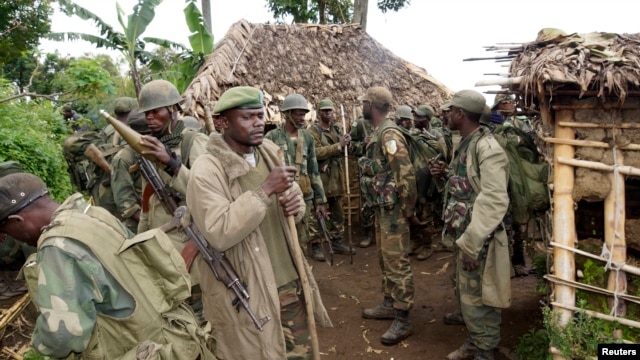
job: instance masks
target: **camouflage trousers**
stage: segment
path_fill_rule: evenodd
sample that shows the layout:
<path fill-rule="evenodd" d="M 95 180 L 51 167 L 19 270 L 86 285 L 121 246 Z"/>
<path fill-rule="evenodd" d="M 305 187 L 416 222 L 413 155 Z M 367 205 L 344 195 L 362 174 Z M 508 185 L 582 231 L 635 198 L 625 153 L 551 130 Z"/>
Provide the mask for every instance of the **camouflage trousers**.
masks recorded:
<path fill-rule="evenodd" d="M 280 309 L 281 323 L 284 334 L 287 360 L 306 360 L 312 358 L 311 341 L 311 335 L 309 329 L 304 299 L 301 293 L 301 286 L 298 279 L 293 281 L 278 288 L 281 310 Z"/>
<path fill-rule="evenodd" d="M 342 197 L 331 197 L 327 199 L 327 209 L 330 217 L 325 222 L 330 239 L 342 239 L 344 236 L 344 213 L 342 207 Z M 310 218 L 309 227 L 309 238 L 311 242 L 320 242 L 324 235 L 315 214 Z"/>
<path fill-rule="evenodd" d="M 309 255 L 308 254 L 309 234 L 309 230 L 310 214 L 313 209 L 313 205 L 312 200 L 305 200 L 306 209 L 305 214 L 301 221 L 296 224 L 296 229 L 298 236 L 298 240 L 302 250 L 305 256 Z"/>
<path fill-rule="evenodd" d="M 376 244 L 382 275 L 382 287 L 384 295 L 393 299 L 394 303 L 394 308 L 400 310 L 409 310 L 413 307 L 414 293 L 415 292 L 413 275 L 409 258 L 410 246 L 410 237 L 408 220 L 401 216 L 397 216 L 397 211 L 378 208 L 374 211 L 376 215 L 375 220 L 376 239 L 379 240 Z"/>
<path fill-rule="evenodd" d="M 370 206 L 363 206 L 360 212 L 360 223 L 363 228 L 372 227 L 374 226 L 375 213 L 374 209 Z"/>
<path fill-rule="evenodd" d="M 434 211 L 433 204 L 429 203 L 427 204 L 423 204 L 416 206 L 416 214 L 421 223 L 426 223 L 423 225 L 410 225 L 410 230 L 412 247 L 417 248 L 421 246 L 430 247 L 432 246 L 432 234 L 435 227 L 434 216 Z"/>
<path fill-rule="evenodd" d="M 502 309 L 484 305 L 482 302 L 482 275 L 484 270 L 485 260 L 481 261 L 480 266 L 476 269 L 469 272 L 464 270 L 462 266 L 462 252 L 456 248 L 456 292 L 460 305 L 462 315 L 470 337 L 474 344 L 479 348 L 485 350 L 495 349 L 500 341 L 500 328 L 502 316 Z"/>

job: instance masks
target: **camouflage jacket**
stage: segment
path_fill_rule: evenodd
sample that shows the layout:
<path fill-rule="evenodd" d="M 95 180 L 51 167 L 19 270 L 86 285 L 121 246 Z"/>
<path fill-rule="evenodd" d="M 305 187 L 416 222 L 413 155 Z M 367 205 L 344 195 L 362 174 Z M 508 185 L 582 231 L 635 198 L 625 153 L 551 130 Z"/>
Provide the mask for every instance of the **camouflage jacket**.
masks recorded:
<path fill-rule="evenodd" d="M 365 138 L 372 135 L 374 131 L 370 122 L 366 120 L 361 116 L 353 122 L 350 133 L 351 138 L 350 151 L 355 155 L 359 157 L 364 156 L 366 151 L 366 147 Z"/>
<path fill-rule="evenodd" d="M 270 131 L 265 137 L 272 141 L 282 149 L 285 159 L 286 165 L 296 167 L 298 172 L 296 180 L 303 192 L 305 200 L 313 200 L 317 204 L 323 204 L 327 203 L 322 180 L 320 176 L 314 140 L 308 130 L 304 129 L 298 130 L 298 139 L 302 137 L 303 141 L 302 155 L 297 153 L 297 140 L 292 140 L 287 133 L 283 124 L 277 128 Z"/>
<path fill-rule="evenodd" d="M 367 199 L 372 205 L 388 208 L 396 208 L 399 212 L 398 216 L 410 217 L 414 215 L 417 193 L 415 177 L 415 170 L 412 163 L 405 138 L 392 120 L 386 119 L 374 132 L 366 149 L 366 155 L 357 161 L 361 171 L 361 184 L 366 190 L 368 194 Z"/>
<path fill-rule="evenodd" d="M 340 140 L 342 136 L 342 128 L 337 125 L 332 124 L 329 129 L 322 128 L 321 125 L 316 123 L 309 130 L 314 139 L 317 158 L 324 190 L 327 197 L 337 197 L 345 194 L 344 163 L 344 149 L 340 144 Z"/>
<path fill-rule="evenodd" d="M 132 173 L 129 172 L 130 167 L 136 164 L 139 155 L 128 145 L 117 153 L 112 160 L 111 165 L 111 186 L 117 210 L 124 219 L 128 218 L 135 214 L 141 208 L 140 203 L 142 195 L 142 177 L 140 171 Z"/>
<path fill-rule="evenodd" d="M 56 358 L 76 358 L 115 359 L 135 355 L 141 343 L 148 341 L 158 344 L 160 353 L 177 359 L 214 358 L 204 346 L 207 335 L 197 327 L 197 321 L 194 314 L 180 305 L 189 294 L 189 280 L 180 255 L 171 247 L 169 238 L 159 231 L 155 230 L 135 238 L 117 219 L 101 208 L 89 206 L 79 194 L 74 194 L 63 203 L 52 216 L 52 222 L 44 230 L 38 242 L 38 254 L 30 257 L 23 269 L 33 301 L 40 311 L 32 339 L 33 346 L 39 353 Z"/>

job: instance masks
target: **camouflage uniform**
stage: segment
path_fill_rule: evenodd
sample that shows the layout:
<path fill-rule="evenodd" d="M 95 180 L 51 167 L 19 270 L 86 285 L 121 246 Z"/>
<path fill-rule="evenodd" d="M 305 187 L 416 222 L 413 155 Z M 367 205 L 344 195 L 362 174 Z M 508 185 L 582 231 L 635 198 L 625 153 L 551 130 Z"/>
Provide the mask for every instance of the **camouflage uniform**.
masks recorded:
<path fill-rule="evenodd" d="M 507 257 L 504 253 L 507 249 L 506 238 L 502 225 L 502 221 L 508 206 L 507 184 L 508 174 L 508 161 L 506 155 L 500 146 L 485 128 L 481 127 L 461 141 L 456 150 L 452 161 L 443 180 L 446 195 L 444 217 L 445 227 L 443 242 L 456 243 L 456 290 L 462 313 L 472 344 L 482 350 L 490 350 L 496 347 L 500 339 L 501 308 L 508 307 L 510 302 L 510 288 Z M 480 262 L 479 267 L 471 272 L 463 269 L 462 261 L 463 253 Z M 473 160 L 472 150 L 477 152 L 477 163 Z"/>
<path fill-rule="evenodd" d="M 366 145 L 364 141 L 366 137 L 372 135 L 374 131 L 370 122 L 365 121 L 363 117 L 359 117 L 353 124 L 350 132 L 351 140 L 350 149 L 353 154 L 358 157 L 366 156 Z M 360 192 L 362 207 L 360 213 L 360 224 L 365 230 L 374 226 L 374 217 L 375 213 L 372 207 L 366 203 L 366 190 L 361 185 Z"/>
<path fill-rule="evenodd" d="M 141 210 L 140 204 L 142 196 L 142 177 L 139 169 L 133 173 L 128 172 L 130 168 L 137 164 L 137 160 L 139 156 L 130 146 L 126 146 L 115 155 L 111 163 L 111 188 L 113 192 L 114 201 L 122 221 L 133 233 L 137 232 L 138 223 L 132 216 L 137 212 Z"/>
<path fill-rule="evenodd" d="M 409 156 L 406 140 L 392 120 L 386 119 L 373 134 L 370 142 L 367 146 L 367 155 L 358 161 L 362 176 L 361 183 L 367 190 L 367 197 L 374 207 L 376 216 L 375 220 L 377 245 L 380 265 L 382 272 L 382 285 L 384 295 L 393 299 L 393 307 L 398 310 L 408 311 L 413 307 L 414 285 L 413 276 L 409 259 L 410 243 L 408 218 L 413 216 L 417 192 L 415 182 L 415 172 Z"/>
<path fill-rule="evenodd" d="M 144 349 L 157 352 L 156 356 L 179 359 L 216 359 L 206 347 L 207 332 L 198 328 L 194 313 L 181 302 L 189 293 L 189 282 L 178 252 L 166 249 L 170 241 L 155 230 L 146 235 L 150 247 L 158 251 L 161 246 L 166 253 L 161 255 L 148 253 L 144 259 L 163 262 L 155 265 L 163 270 L 162 276 L 157 276 L 158 271 L 139 257 L 142 249 L 127 251 L 131 246 L 147 246 L 142 239 L 124 246 L 132 234 L 102 208 L 89 206 L 83 199 L 81 194 L 74 194 L 58 208 L 38 241 L 38 253 L 30 257 L 23 269 L 34 304 L 40 309 L 31 343 L 37 352 L 55 358 L 64 358 L 78 354 L 83 358 L 133 358 Z M 135 271 L 138 276 L 132 277 L 130 271 Z"/>
<path fill-rule="evenodd" d="M 331 239 L 342 239 L 344 236 L 344 215 L 342 207 L 342 200 L 345 193 L 344 162 L 344 149 L 340 144 L 340 140 L 342 136 L 342 128 L 334 124 L 328 129 L 321 128 L 320 124 L 315 124 L 308 130 L 314 139 L 317 158 L 321 177 L 327 200 L 330 217 L 327 226 L 329 233 Z M 318 239 L 323 237 L 322 230 L 315 216 L 310 223 L 309 232 L 310 239 Z"/>
<path fill-rule="evenodd" d="M 265 135 L 265 138 L 271 140 L 283 150 L 286 166 L 295 166 L 297 170 L 296 181 L 302 190 L 306 206 L 305 218 L 297 224 L 297 229 L 300 245 L 306 255 L 310 239 L 309 230 L 311 213 L 314 203 L 318 205 L 327 203 L 321 177 L 319 171 L 316 154 L 314 139 L 307 129 L 299 129 L 297 138 L 295 140 L 290 138 L 286 131 L 285 126 L 282 125 L 277 128 L 272 130 Z M 298 140 L 303 138 L 303 147 L 298 154 Z"/>

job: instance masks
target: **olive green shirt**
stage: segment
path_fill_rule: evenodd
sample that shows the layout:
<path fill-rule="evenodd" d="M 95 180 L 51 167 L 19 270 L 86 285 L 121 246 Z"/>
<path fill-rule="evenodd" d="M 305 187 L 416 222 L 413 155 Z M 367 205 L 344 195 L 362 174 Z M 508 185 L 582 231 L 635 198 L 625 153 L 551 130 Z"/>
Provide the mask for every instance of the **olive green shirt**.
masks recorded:
<path fill-rule="evenodd" d="M 345 191 L 344 166 L 344 149 L 340 144 L 340 140 L 342 136 L 342 128 L 334 124 L 327 129 L 322 128 L 320 124 L 315 124 L 308 130 L 314 139 L 317 158 L 324 190 L 327 197 L 336 197 L 344 195 Z"/>

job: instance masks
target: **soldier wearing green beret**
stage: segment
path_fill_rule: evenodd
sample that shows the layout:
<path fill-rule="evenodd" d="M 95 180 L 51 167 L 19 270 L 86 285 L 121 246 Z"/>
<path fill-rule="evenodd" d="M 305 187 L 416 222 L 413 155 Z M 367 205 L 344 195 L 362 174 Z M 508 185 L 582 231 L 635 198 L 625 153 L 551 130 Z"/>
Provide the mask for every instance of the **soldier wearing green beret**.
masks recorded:
<path fill-rule="evenodd" d="M 0 178 L 0 231 L 39 248 L 28 258 L 23 270 L 32 301 L 40 312 L 33 331 L 32 342 L 34 350 L 45 356 L 53 358 L 134 358 L 142 353 L 148 353 L 150 357 L 157 357 L 190 360 L 200 359 L 215 360 L 213 355 L 207 348 L 208 332 L 198 327 L 196 316 L 183 302 L 189 295 L 189 279 L 179 254 L 164 233 L 155 229 L 136 238 L 113 216 L 102 208 L 89 205 L 78 192 L 60 205 L 50 198 L 48 189 L 40 177 L 25 173 L 17 173 Z"/>
<path fill-rule="evenodd" d="M 327 200 L 319 170 L 314 138 L 305 127 L 305 115 L 309 112 L 307 100 L 302 95 L 296 94 L 290 94 L 284 99 L 281 109 L 284 119 L 284 123 L 266 134 L 266 138 L 272 141 L 282 149 L 287 165 L 296 167 L 297 172 L 295 179 L 301 188 L 306 202 L 306 213 L 302 222 L 298 224 L 298 234 L 300 244 L 305 254 L 318 261 L 325 261 L 319 239 L 310 237 L 310 231 L 311 217 L 310 213 L 316 204 L 314 218 L 319 214 L 326 218 L 326 208 Z"/>
<path fill-rule="evenodd" d="M 462 138 L 448 167 L 441 161 L 431 163 L 431 172 L 440 188 L 444 189 L 446 195 L 444 216 L 445 226 L 442 240 L 454 243 L 456 263 L 455 275 L 456 293 L 469 336 L 461 347 L 447 356 L 449 360 L 458 360 L 472 358 L 480 360 L 495 358 L 493 353 L 500 340 L 500 329 L 502 309 L 510 306 L 510 267 L 507 236 L 502 222 L 508 208 L 509 200 L 507 190 L 509 162 L 505 152 L 488 130 L 479 123 L 487 101 L 483 95 L 473 90 L 463 90 L 454 94 L 449 106 L 449 124 L 452 130 L 459 130 Z"/>
<path fill-rule="evenodd" d="M 320 171 L 320 175 L 327 200 L 329 217 L 329 234 L 333 251 L 338 254 L 351 254 L 356 252 L 344 243 L 344 213 L 342 207 L 343 196 L 346 192 L 346 183 L 344 171 L 344 148 L 350 145 L 351 138 L 349 134 L 343 134 L 342 128 L 334 122 L 334 105 L 330 99 L 323 99 L 318 104 L 319 117 L 317 123 L 312 125 L 309 131 L 313 137 L 315 145 L 315 150 Z M 314 243 L 320 242 L 323 235 L 318 220 L 314 217 L 310 223 L 310 239 L 315 240 Z"/>
<path fill-rule="evenodd" d="M 321 324 L 329 326 L 330 322 L 319 295 L 318 287 L 294 237 L 295 230 L 288 225 L 290 216 L 299 222 L 305 215 L 305 202 L 295 176 L 299 174 L 295 166 L 287 166 L 280 147 L 264 138 L 265 112 L 262 103 L 262 91 L 247 86 L 228 89 L 218 100 L 213 112 L 218 113 L 223 132 L 211 134 L 207 147 L 207 153 L 198 158 L 192 167 L 187 192 L 187 201 L 193 220 L 212 247 L 223 252 L 250 292 L 250 305 L 258 318 L 271 317 L 261 331 L 257 331 L 244 312 L 238 313 L 232 304 L 235 296 L 222 282 L 216 280 L 209 267 L 204 264 L 200 266 L 205 316 L 213 325 L 213 335 L 216 340 L 216 355 L 224 359 L 312 359 L 311 338 L 315 332 L 314 315 Z"/>
<path fill-rule="evenodd" d="M 367 190 L 367 200 L 374 207 L 377 245 L 381 269 L 384 298 L 382 303 L 372 308 L 363 309 L 362 317 L 372 319 L 394 319 L 388 330 L 382 335 L 381 340 L 384 345 L 393 345 L 405 339 L 412 334 L 412 325 L 408 314 L 413 306 L 414 292 L 414 284 L 413 275 L 409 259 L 410 243 L 409 223 L 417 223 L 414 210 L 417 197 L 415 170 L 411 161 L 406 140 L 399 128 L 388 116 L 392 99 L 391 93 L 384 87 L 371 87 L 361 99 L 363 103 L 363 115 L 376 129 L 367 147 L 367 156 L 360 158 L 358 162 L 362 176 L 361 181 Z"/>

